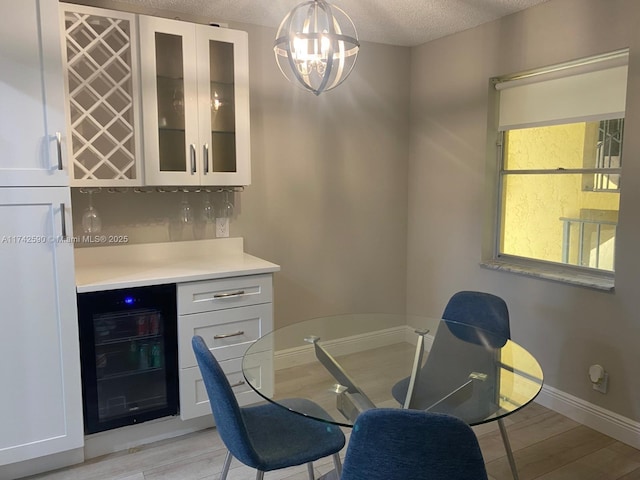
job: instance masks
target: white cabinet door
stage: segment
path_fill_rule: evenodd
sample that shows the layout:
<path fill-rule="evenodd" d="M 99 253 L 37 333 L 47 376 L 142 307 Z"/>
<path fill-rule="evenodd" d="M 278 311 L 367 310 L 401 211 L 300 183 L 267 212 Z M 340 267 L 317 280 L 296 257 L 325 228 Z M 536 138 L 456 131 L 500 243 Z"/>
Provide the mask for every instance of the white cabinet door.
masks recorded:
<path fill-rule="evenodd" d="M 72 243 L 62 241 L 65 225 L 71 225 L 69 188 L 40 187 L 36 188 L 0 188 L 0 263 L 3 273 L 0 277 L 0 320 L 2 327 L 0 338 L 0 376 L 3 385 L 0 397 L 0 466 L 81 447 L 83 443 L 83 429 L 78 336 Z"/>
<path fill-rule="evenodd" d="M 248 37 L 246 32 L 228 29 L 197 25 L 196 29 L 199 106 L 199 140 L 205 156 L 201 173 L 201 184 L 206 185 L 218 185 L 229 186 L 250 184 L 250 139 L 248 57 Z"/>
<path fill-rule="evenodd" d="M 202 168 L 198 163 L 199 151 L 197 105 L 197 84 L 196 67 L 194 59 L 195 45 L 194 24 L 147 16 L 140 16 L 141 85 L 143 108 L 145 163 L 145 180 L 148 185 L 196 185 L 200 183 L 199 173 Z"/>
<path fill-rule="evenodd" d="M 145 160 L 145 180 L 148 185 L 219 185 L 223 186 L 246 185 L 250 184 L 250 152 L 248 70 L 248 40 L 246 32 L 238 31 L 159 18 L 139 16 Z"/>
<path fill-rule="evenodd" d="M 0 186 L 15 186 L 68 185 L 68 176 L 62 155 L 65 139 L 64 96 L 57 0 L 23 0 L 17 1 L 0 1 L 0 100 L 2 105 L 0 109 Z"/>

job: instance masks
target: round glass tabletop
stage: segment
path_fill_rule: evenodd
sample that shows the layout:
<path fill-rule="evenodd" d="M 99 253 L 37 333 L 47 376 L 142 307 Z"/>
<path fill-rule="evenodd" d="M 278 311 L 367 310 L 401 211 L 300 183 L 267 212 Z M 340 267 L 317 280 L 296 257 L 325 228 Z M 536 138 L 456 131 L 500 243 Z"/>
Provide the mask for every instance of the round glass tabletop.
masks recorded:
<path fill-rule="evenodd" d="M 447 320 L 388 314 L 355 314 L 317 318 L 283 327 L 266 334 L 249 347 L 244 356 L 242 368 L 245 379 L 259 395 L 296 413 L 343 426 L 352 427 L 358 414 L 367 409 L 384 407 L 417 409 L 454 415 L 473 425 L 492 421 L 515 412 L 533 400 L 542 388 L 543 374 L 538 362 L 527 350 L 511 340 L 481 329 Z M 306 411 L 295 398 L 309 399 L 324 408 L 325 412 Z M 429 325 L 436 325 L 435 331 L 427 330 Z"/>

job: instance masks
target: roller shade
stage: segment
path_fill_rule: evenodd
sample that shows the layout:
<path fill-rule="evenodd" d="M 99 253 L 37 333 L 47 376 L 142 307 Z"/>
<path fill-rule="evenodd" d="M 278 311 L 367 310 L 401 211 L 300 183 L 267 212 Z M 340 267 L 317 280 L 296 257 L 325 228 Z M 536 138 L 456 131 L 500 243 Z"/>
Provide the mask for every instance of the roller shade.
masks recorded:
<path fill-rule="evenodd" d="M 557 69 L 548 75 L 543 74 L 497 83 L 496 87 L 499 91 L 499 130 L 505 130 L 546 125 L 611 119 L 624 117 L 626 99 L 628 54 L 624 58 L 625 65 L 607 66 L 611 63 L 604 62 L 599 67 L 590 62 L 590 70 L 585 72 L 578 68 Z"/>

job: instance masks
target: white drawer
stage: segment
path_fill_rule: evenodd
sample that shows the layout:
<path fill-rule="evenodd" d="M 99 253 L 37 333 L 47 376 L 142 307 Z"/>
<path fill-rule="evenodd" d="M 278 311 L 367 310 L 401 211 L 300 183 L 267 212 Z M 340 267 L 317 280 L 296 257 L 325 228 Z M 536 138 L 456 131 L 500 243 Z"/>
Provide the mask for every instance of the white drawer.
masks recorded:
<path fill-rule="evenodd" d="M 182 420 L 186 420 L 212 414 L 206 389 L 198 366 L 179 370 L 180 392 L 180 415 Z M 260 401 L 264 401 L 246 382 L 242 373 L 242 358 L 219 362 L 228 379 L 240 406 L 249 405 Z M 258 368 L 250 373 L 256 378 L 260 378 L 262 368 Z M 273 371 L 270 367 L 265 371 Z"/>
<path fill-rule="evenodd" d="M 193 282 L 177 283 L 177 306 L 179 315 L 196 313 L 258 304 L 272 302 L 272 274 L 263 274 Z"/>
<path fill-rule="evenodd" d="M 249 346 L 259 338 L 272 330 L 273 320 L 272 303 L 187 315 L 178 316 L 179 368 L 185 368 L 197 365 L 191 343 L 193 335 L 200 335 L 219 362 L 234 358 L 241 357 Z"/>

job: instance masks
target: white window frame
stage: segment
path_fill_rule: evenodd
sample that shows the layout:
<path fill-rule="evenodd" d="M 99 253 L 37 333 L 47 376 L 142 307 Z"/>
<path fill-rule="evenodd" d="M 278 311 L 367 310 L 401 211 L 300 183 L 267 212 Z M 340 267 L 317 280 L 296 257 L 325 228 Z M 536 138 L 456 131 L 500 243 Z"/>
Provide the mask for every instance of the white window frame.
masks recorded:
<path fill-rule="evenodd" d="M 505 116 L 503 103 L 498 109 L 497 168 L 494 192 L 495 203 L 492 254 L 491 259 L 482 261 L 481 265 L 486 268 L 516 273 L 608 291 L 614 289 L 615 273 L 605 270 L 516 256 L 500 253 L 502 199 L 503 175 L 515 174 L 504 168 L 504 131 L 520 128 L 590 121 L 624 117 L 624 105 L 626 101 L 626 87 L 625 85 L 623 99 L 615 98 L 616 105 L 610 108 L 611 112 L 605 113 L 596 109 L 597 113 L 592 115 L 590 111 L 580 110 L 581 103 L 577 102 L 578 110 L 570 106 L 567 111 L 555 111 L 539 109 L 530 117 L 519 117 L 518 107 L 514 108 L 515 115 Z M 621 77 L 622 70 L 616 67 L 624 66 L 624 81 L 626 85 L 626 65 L 628 61 L 628 50 L 622 50 L 608 54 L 505 77 L 493 79 L 499 98 L 506 83 L 517 86 L 545 82 L 539 79 L 562 79 L 584 72 L 599 71 L 605 69 L 618 71 L 612 75 Z M 562 170 L 555 173 L 559 174 L 607 173 L 621 174 L 621 168 L 595 168 Z M 518 170 L 517 174 L 554 174 L 553 170 Z M 535 98 L 535 90 L 543 91 L 554 82 L 549 82 L 549 85 L 537 86 L 526 93 L 533 92 L 532 101 L 536 106 L 541 100 Z"/>

